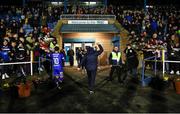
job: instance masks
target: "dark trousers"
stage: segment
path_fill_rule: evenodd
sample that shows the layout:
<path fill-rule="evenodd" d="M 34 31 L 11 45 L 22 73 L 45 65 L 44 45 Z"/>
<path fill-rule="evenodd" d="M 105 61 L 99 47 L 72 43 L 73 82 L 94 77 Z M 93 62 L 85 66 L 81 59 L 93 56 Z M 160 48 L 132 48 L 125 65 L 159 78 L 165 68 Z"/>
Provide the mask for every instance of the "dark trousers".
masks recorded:
<path fill-rule="evenodd" d="M 137 67 L 138 66 L 134 65 L 132 61 L 127 61 L 127 71 L 128 75 L 132 75 L 134 77 L 132 78 L 137 78 Z M 135 61 L 134 60 L 134 62 L 135 62 Z"/>
<path fill-rule="evenodd" d="M 5 73 L 9 75 L 10 71 L 9 73 L 9 67 L 10 69 L 9 65 L 5 65 L 3 66 L 2 67 L 2 74 L 6 74 Z M 3 63 L 7 63 L 9 62 L 5 62 Z"/>
<path fill-rule="evenodd" d="M 135 78 L 137 78 L 137 68 L 136 67 L 134 68 L 129 68 L 128 71 L 129 74 L 133 74 L 131 75 Z"/>
<path fill-rule="evenodd" d="M 177 67 L 178 69 L 178 65 L 175 63 L 169 63 L 169 69 L 170 73 L 172 70 L 176 72 L 177 69 L 178 71 Z M 171 57 L 170 55 L 169 60 L 174 61 L 178 60 L 175 58 L 177 57 L 172 56 Z"/>
<path fill-rule="evenodd" d="M 161 62 L 157 62 L 157 68 L 156 66 L 157 70 L 161 71 L 162 69 L 162 63 Z M 157 58 L 157 60 L 161 60 L 161 58 Z"/>
<path fill-rule="evenodd" d="M 71 66 L 75 65 L 74 64 L 74 57 L 73 56 L 69 56 L 70 67 Z"/>
<path fill-rule="evenodd" d="M 25 67 L 25 65 L 23 64 L 19 65 L 17 65 L 17 72 L 19 75 L 20 76 L 26 76 Z"/>
<path fill-rule="evenodd" d="M 43 64 L 48 75 L 49 76 L 52 78 L 52 69 L 51 62 L 47 60 L 43 62 Z"/>
<path fill-rule="evenodd" d="M 120 66 L 112 66 L 111 69 L 110 73 L 109 78 L 112 82 L 113 78 L 114 77 L 112 77 L 115 70 L 116 70 L 118 78 L 118 81 L 121 82 L 125 80 L 125 77 L 121 77 L 121 73 L 122 69 Z M 123 78 L 123 79 L 122 80 L 122 78 Z"/>
<path fill-rule="evenodd" d="M 97 70 L 88 71 L 87 69 L 88 81 L 88 87 L 90 91 L 93 91 L 94 90 L 95 82 L 96 74 Z"/>

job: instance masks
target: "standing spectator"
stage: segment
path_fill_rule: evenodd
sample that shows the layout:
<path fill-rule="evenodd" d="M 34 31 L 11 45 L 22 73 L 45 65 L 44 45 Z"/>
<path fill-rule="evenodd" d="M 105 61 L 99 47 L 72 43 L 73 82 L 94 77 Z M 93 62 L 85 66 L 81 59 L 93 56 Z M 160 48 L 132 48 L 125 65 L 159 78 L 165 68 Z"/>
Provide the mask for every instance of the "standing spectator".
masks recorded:
<path fill-rule="evenodd" d="M 143 49 L 144 59 L 146 59 L 150 57 L 153 57 L 154 55 L 150 45 L 149 44 L 145 44 L 145 48 Z M 146 62 L 145 63 L 145 68 L 148 69 L 152 69 L 152 62 L 148 61 Z"/>
<path fill-rule="evenodd" d="M 10 61 L 10 48 L 8 44 L 8 40 L 4 40 L 3 43 L 3 47 L 2 45 L 0 52 L 1 50 L 0 56 L 2 60 L 0 60 L 4 63 L 6 63 Z M 8 74 L 8 70 L 9 66 L 7 65 L 3 66 L 2 67 L 2 79 L 9 78 Z"/>
<path fill-rule="evenodd" d="M 82 49 L 78 48 L 76 50 L 76 56 L 77 64 L 79 65 L 80 64 L 82 59 L 81 50 Z"/>
<path fill-rule="evenodd" d="M 87 53 L 82 60 L 81 64 L 78 66 L 78 70 L 80 70 L 80 68 L 84 63 L 85 68 L 87 72 L 88 78 L 88 85 L 90 94 L 93 94 L 94 92 L 95 81 L 98 64 L 98 56 L 103 52 L 103 48 L 98 42 L 97 44 L 99 48 L 99 51 L 95 51 L 93 47 L 86 47 L 87 51 Z"/>
<path fill-rule="evenodd" d="M 6 33 L 6 29 L 3 24 L 0 24 L 0 41 L 2 41 L 2 39 L 5 35 Z"/>
<path fill-rule="evenodd" d="M 20 43 L 17 48 L 16 60 L 19 62 L 23 62 L 25 60 L 26 56 L 26 51 L 23 44 L 21 43 Z M 25 65 L 21 65 L 23 64 L 19 65 L 18 66 L 18 74 L 21 76 L 26 76 L 25 69 Z"/>
<path fill-rule="evenodd" d="M 137 54 L 134 50 L 134 48 L 133 50 L 130 44 L 128 44 L 126 49 L 124 51 L 125 55 L 126 53 L 126 58 L 127 62 L 128 72 L 132 73 L 133 77 L 136 78 L 137 78 L 137 69 L 139 61 L 138 62 Z"/>
<path fill-rule="evenodd" d="M 176 57 L 175 53 L 175 50 L 174 49 L 176 45 L 175 40 L 175 35 L 172 35 L 170 40 L 169 40 L 167 45 L 167 49 L 168 53 L 167 51 L 168 55 L 168 59 L 174 61 L 176 59 L 175 55 Z M 176 69 L 176 64 L 174 63 L 169 63 L 169 68 L 170 74 L 174 74 Z"/>
<path fill-rule="evenodd" d="M 17 46 L 17 44 L 15 40 L 14 40 L 12 41 L 11 42 L 11 53 L 10 51 L 11 62 L 16 62 Z M 12 65 L 12 70 L 14 74 L 16 71 L 17 65 Z"/>
<path fill-rule="evenodd" d="M 178 48 L 174 51 L 176 51 L 176 61 L 180 61 L 180 44 L 178 43 L 177 43 L 175 48 Z M 176 75 L 180 75 L 180 63 L 177 63 L 176 66 L 177 66 L 176 69 L 177 67 L 176 71 Z"/>
<path fill-rule="evenodd" d="M 153 33 L 156 32 L 157 32 L 158 26 L 158 25 L 155 19 L 153 19 L 151 23 L 151 29 Z"/>
<path fill-rule="evenodd" d="M 75 50 L 71 49 L 69 50 L 68 50 L 67 54 L 69 57 L 70 66 L 73 66 L 74 64 L 74 51 Z"/>
<path fill-rule="evenodd" d="M 33 53 L 34 57 L 34 61 L 39 61 L 40 55 L 40 51 L 39 44 L 36 40 L 34 43 L 33 50 L 34 55 Z M 42 71 L 44 70 L 40 67 L 38 67 L 39 64 L 38 63 L 34 63 L 34 70 L 32 71 L 38 72 L 38 70 Z"/>
<path fill-rule="evenodd" d="M 66 55 L 65 51 L 66 50 L 62 49 L 61 48 L 60 53 L 63 54 L 64 58 L 62 61 L 63 68 L 65 65 L 65 61 L 66 57 L 65 59 Z"/>

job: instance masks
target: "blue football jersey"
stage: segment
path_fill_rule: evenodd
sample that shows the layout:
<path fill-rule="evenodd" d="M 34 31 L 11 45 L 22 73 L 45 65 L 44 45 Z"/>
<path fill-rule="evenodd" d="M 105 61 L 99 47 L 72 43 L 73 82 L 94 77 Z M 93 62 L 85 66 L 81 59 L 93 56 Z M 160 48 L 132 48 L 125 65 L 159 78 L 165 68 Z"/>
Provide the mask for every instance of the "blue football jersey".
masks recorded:
<path fill-rule="evenodd" d="M 53 69 L 58 69 L 62 70 L 61 73 L 63 70 L 62 60 L 64 59 L 64 58 L 63 54 L 57 53 L 52 53 L 51 55 L 51 59 L 53 67 Z"/>
<path fill-rule="evenodd" d="M 10 61 L 9 53 L 10 49 L 8 46 L 4 46 L 1 48 L 0 57 L 4 60 L 2 61 L 6 62 Z"/>

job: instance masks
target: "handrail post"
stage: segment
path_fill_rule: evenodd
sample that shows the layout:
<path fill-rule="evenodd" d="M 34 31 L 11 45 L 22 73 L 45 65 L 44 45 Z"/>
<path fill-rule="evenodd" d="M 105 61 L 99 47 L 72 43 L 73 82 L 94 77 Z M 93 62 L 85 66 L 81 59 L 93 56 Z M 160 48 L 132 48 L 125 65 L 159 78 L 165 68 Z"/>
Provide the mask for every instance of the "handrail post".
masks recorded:
<path fill-rule="evenodd" d="M 33 73 L 33 51 L 31 51 L 30 62 L 31 75 L 32 77 Z"/>
<path fill-rule="evenodd" d="M 41 66 L 41 57 L 39 57 L 38 62 L 38 69 L 40 69 Z M 39 70 L 39 74 L 42 72 Z"/>
<path fill-rule="evenodd" d="M 144 81 L 145 69 L 145 61 L 143 59 L 142 64 L 142 75 L 141 80 L 143 86 Z"/>
<path fill-rule="evenodd" d="M 165 70 L 165 50 L 163 48 L 162 52 L 162 56 L 163 68 L 163 76 L 164 78 Z"/>
<path fill-rule="evenodd" d="M 157 56 L 155 56 L 155 77 L 157 74 Z"/>

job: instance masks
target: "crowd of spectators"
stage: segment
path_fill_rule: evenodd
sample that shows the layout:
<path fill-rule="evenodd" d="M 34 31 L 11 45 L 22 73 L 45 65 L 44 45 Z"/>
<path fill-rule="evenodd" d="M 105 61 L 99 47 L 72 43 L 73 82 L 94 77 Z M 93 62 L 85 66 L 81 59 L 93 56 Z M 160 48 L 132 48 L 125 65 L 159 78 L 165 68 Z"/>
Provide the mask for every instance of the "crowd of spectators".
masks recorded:
<path fill-rule="evenodd" d="M 55 38 L 51 36 L 51 32 L 53 29 L 56 23 L 59 18 L 59 13 L 57 10 L 53 10 L 49 8 L 44 10 L 44 9 L 40 7 L 34 8 L 27 8 L 29 7 L 21 8 L 11 6 L 5 7 L 1 6 L 0 9 L 0 53 L 1 51 L 0 56 L 1 63 L 14 62 L 18 62 L 29 61 L 30 55 L 30 51 L 33 51 L 34 55 L 34 60 L 37 61 L 40 54 L 44 54 L 49 48 L 54 46 L 58 44 Z M 15 66 L 16 65 L 12 66 L 1 66 L 1 74 L 3 79 L 8 78 L 9 76 L 8 69 L 10 68 L 16 73 L 20 71 L 23 75 L 25 75 L 23 65 L 21 65 L 21 69 L 17 70 Z"/>
<path fill-rule="evenodd" d="M 6 60 L 1 56 L 1 62 L 7 63 L 5 62 L 25 61 L 29 57 L 31 49 L 34 52 L 35 60 L 38 60 L 39 55 L 44 53 L 48 49 L 58 44 L 57 43 L 56 38 L 52 37 L 51 34 L 56 23 L 60 19 L 60 15 L 64 13 L 63 7 L 40 7 L 42 6 L 34 7 L 24 7 L 4 6 L 0 6 L 0 52 L 6 52 L 10 55 L 10 59 Z M 72 14 L 112 14 L 116 15 L 117 19 L 123 26 L 126 29 L 130 32 L 129 39 L 129 43 L 131 43 L 134 48 L 140 51 L 145 50 L 144 52 L 146 57 L 152 55 L 145 49 L 155 49 L 156 51 L 161 48 L 168 48 L 169 51 L 180 47 L 179 43 L 180 33 L 179 22 L 180 24 L 179 10 L 173 6 L 167 7 L 168 6 L 148 8 L 147 11 L 144 11 L 143 8 L 124 7 L 111 5 L 107 7 L 92 8 L 86 7 L 75 7 L 73 6 L 68 8 L 67 13 Z M 8 69 L 7 66 L 1 66 L 1 73 L 5 76 L 3 77 L 8 77 L 7 72 Z M 14 67 L 11 68 L 14 69 Z"/>
<path fill-rule="evenodd" d="M 139 52 L 143 52 L 144 58 L 148 58 L 157 55 L 157 59 L 160 60 L 162 55 L 161 50 L 163 49 L 167 50 L 167 57 L 166 59 L 175 61 L 179 61 L 180 59 L 180 28 L 179 23 L 180 25 L 180 19 L 179 15 L 180 11 L 177 7 L 171 5 L 167 6 L 149 6 L 145 11 L 145 9 L 141 7 L 123 6 L 116 6 L 110 5 L 110 6 L 102 8 L 83 8 L 85 7 L 79 8 L 78 6 L 77 10 L 71 10 L 74 11 L 69 13 L 84 14 L 111 14 L 116 15 L 116 17 L 120 24 L 130 33 L 128 37 L 129 44 L 131 44 L 134 49 Z M 175 66 L 180 66 L 179 64 L 176 64 L 170 63 L 168 68 L 166 69 L 172 74 L 176 71 L 177 74 L 180 75 L 180 69 L 176 69 Z M 154 67 L 152 63 L 154 62 L 147 62 L 146 66 L 148 66 L 152 69 Z M 159 62 L 158 65 L 158 70 L 161 70 L 162 66 Z M 172 53 L 176 53 L 173 55 L 172 57 Z"/>
<path fill-rule="evenodd" d="M 167 57 L 166 59 L 175 61 L 179 61 L 180 59 L 180 43 L 179 45 L 180 39 L 180 28 L 179 23 L 180 25 L 180 19 L 179 14 L 180 10 L 178 8 L 171 6 L 162 6 L 156 7 L 150 6 L 150 7 L 146 9 L 146 11 L 143 9 L 132 8 L 124 9 L 124 7 L 113 7 L 111 12 L 117 16 L 117 20 L 122 24 L 124 28 L 130 32 L 129 37 L 129 43 L 133 45 L 131 46 L 134 48 L 138 51 L 142 51 L 144 55 L 144 58 L 148 58 L 157 55 L 157 59 L 161 60 L 161 54 L 162 56 L 161 50 L 163 49 L 167 50 Z M 180 75 L 180 70 L 178 67 L 176 70 L 175 66 L 176 66 L 180 67 L 180 65 L 178 64 L 170 63 L 168 69 L 167 69 L 171 74 L 175 74 L 173 73 L 176 72 L 176 74 Z M 151 68 L 153 67 L 152 62 L 146 62 L 150 67 Z M 158 68 L 160 71 L 162 67 L 160 63 L 158 63 Z"/>

